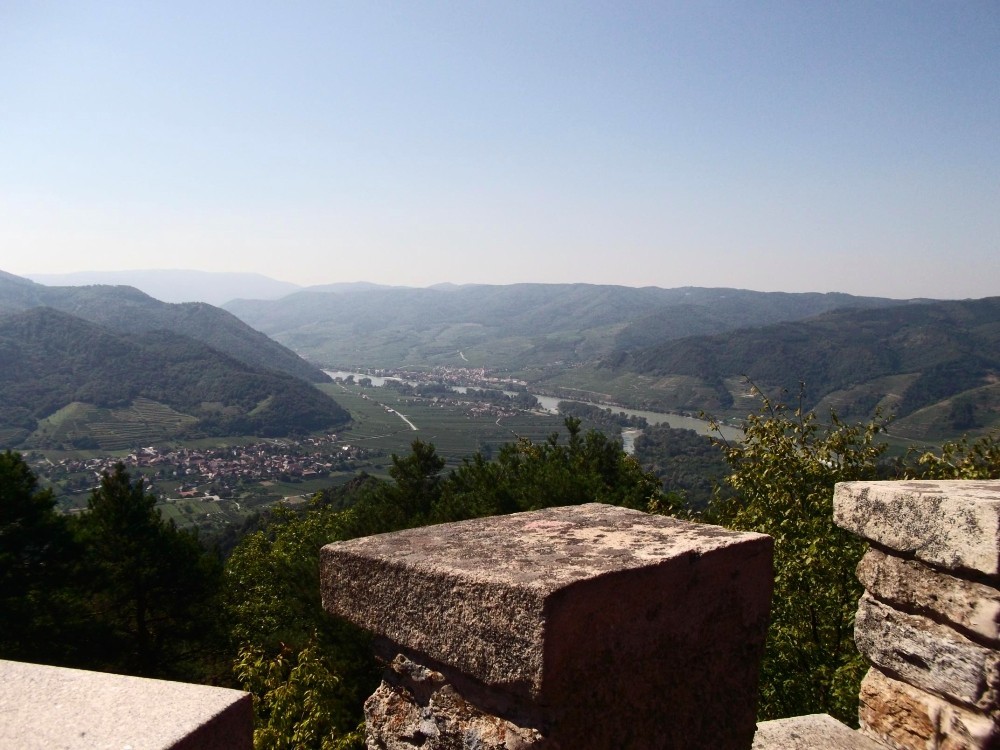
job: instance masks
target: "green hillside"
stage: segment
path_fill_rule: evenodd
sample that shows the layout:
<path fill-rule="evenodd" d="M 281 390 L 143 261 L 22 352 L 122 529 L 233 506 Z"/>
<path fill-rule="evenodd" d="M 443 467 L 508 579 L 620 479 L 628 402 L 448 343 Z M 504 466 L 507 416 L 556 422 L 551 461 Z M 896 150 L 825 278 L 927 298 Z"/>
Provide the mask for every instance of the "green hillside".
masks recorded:
<path fill-rule="evenodd" d="M 728 289 L 668 289 L 579 284 L 518 284 L 510 285 L 475 285 L 422 289 L 394 288 L 335 293 L 305 291 L 272 301 L 237 300 L 226 305 L 227 310 L 313 361 L 339 367 L 388 367 L 445 365 L 521 369 L 534 369 L 573 364 L 599 359 L 618 351 L 690 335 L 731 330 L 748 325 L 800 319 L 843 306 L 866 307 L 900 305 L 901 301 L 836 294 L 781 294 Z"/>
<path fill-rule="evenodd" d="M 135 334 L 158 330 L 166 330 L 189 337 L 231 356 L 250 367 L 281 372 L 313 382 L 328 380 L 323 373 L 291 351 L 219 308 L 203 303 L 170 304 L 159 301 L 132 287 L 112 286 L 50 287 L 15 276 L 0 272 L 0 315 L 7 314 L 44 306 L 63 311 L 123 334 Z"/>
<path fill-rule="evenodd" d="M 604 362 L 609 373 L 631 372 L 655 378 L 686 378 L 698 384 L 724 409 L 735 404 L 741 395 L 741 376 L 746 376 L 765 392 L 798 394 L 800 382 L 804 383 L 806 408 L 834 407 L 842 416 L 866 416 L 879 404 L 897 416 L 896 432 L 924 438 L 989 428 L 1000 422 L 996 384 L 1000 381 L 1000 297 L 981 300 L 927 303 L 868 310 L 840 310 L 803 320 L 709 336 L 686 338 L 615 355 Z M 703 396 L 700 403 L 670 404 L 680 408 L 699 408 L 706 402 Z M 664 403 L 672 397 L 664 390 Z"/>
<path fill-rule="evenodd" d="M 51 308 L 38 307 L 0 319 L 0 432 L 4 447 L 47 445 L 57 442 L 109 449 L 127 436 L 146 441 L 164 438 L 246 434 L 276 436 L 329 428 L 346 423 L 350 417 L 340 406 L 309 383 L 286 374 L 254 369 L 191 338 L 167 331 L 155 331 L 127 336 Z"/>

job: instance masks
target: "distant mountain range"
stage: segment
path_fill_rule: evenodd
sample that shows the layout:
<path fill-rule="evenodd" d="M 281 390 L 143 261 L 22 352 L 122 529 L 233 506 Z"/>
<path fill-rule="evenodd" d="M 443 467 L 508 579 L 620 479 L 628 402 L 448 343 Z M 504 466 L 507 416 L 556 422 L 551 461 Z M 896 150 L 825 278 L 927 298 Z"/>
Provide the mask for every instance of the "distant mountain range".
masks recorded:
<path fill-rule="evenodd" d="M 107 448 L 128 436 L 147 439 L 183 436 L 245 434 L 278 435 L 329 428 L 348 422 L 349 414 L 309 383 L 329 380 L 320 370 L 224 311 L 203 303 L 167 304 L 129 287 L 47 287 L 0 271 L 0 447 L 59 444 Z"/>
<path fill-rule="evenodd" d="M 422 289 L 408 288 L 359 291 L 349 295 L 302 291 L 277 300 L 238 300 L 224 307 L 258 330 L 295 349 L 311 361 L 346 367 L 395 367 L 409 365 L 480 365 L 518 369 L 568 365 L 597 360 L 617 352 L 691 335 L 717 333 L 747 326 L 801 319 L 838 308 L 899 306 L 907 302 L 839 294 L 787 294 L 728 289 L 630 287 L 577 284 L 517 284 L 508 286 L 480 285 Z"/>
<path fill-rule="evenodd" d="M 66 312 L 123 334 L 143 333 L 154 330 L 166 330 L 188 336 L 233 357 L 251 367 L 282 372 L 314 382 L 328 380 L 321 370 L 309 364 L 296 354 L 223 310 L 205 303 L 174 304 L 162 302 L 132 287 L 103 285 L 58 287 L 45 286 L 23 278 L 0 272 L 0 315 L 43 306 Z"/>
<path fill-rule="evenodd" d="M 878 406 L 895 414 L 894 432 L 917 439 L 933 440 L 1000 427 L 1000 298 L 965 301 L 901 300 L 840 294 L 767 293 L 733 289 L 629 287 L 578 284 L 442 285 L 430 288 L 385 287 L 364 283 L 312 287 L 269 300 L 234 299 L 221 310 L 202 303 L 166 304 L 128 287 L 46 287 L 0 272 L 0 315 L 45 306 L 80 317 L 132 342 L 147 344 L 144 335 L 161 329 L 192 338 L 256 371 L 276 371 L 315 381 L 326 379 L 320 370 L 258 331 L 265 333 L 317 365 L 349 369 L 449 366 L 507 370 L 550 392 L 606 399 L 663 410 L 707 411 L 737 418 L 755 407 L 746 378 L 768 394 L 797 402 L 800 382 L 805 406 L 824 412 L 830 407 L 846 418 L 865 418 Z M 30 324 L 40 331 L 56 326 L 48 317 Z M 155 345 L 174 346 L 162 337 Z"/>
<path fill-rule="evenodd" d="M 368 282 L 344 282 L 305 287 L 254 273 L 212 272 L 189 270 L 128 270 L 122 271 L 91 271 L 57 274 L 31 274 L 25 278 L 49 286 L 84 286 L 95 285 L 130 286 L 140 290 L 160 301 L 173 303 L 202 302 L 217 306 L 238 299 L 276 299 L 304 289 L 323 292 L 346 293 L 389 287 Z"/>
<path fill-rule="evenodd" d="M 610 399 L 665 410 L 704 411 L 738 418 L 756 407 L 744 375 L 771 396 L 796 401 L 803 382 L 805 405 L 825 412 L 832 406 L 844 417 L 865 418 L 879 405 L 897 416 L 893 429 L 900 435 L 931 440 L 1000 427 L 1000 298 L 970 301 L 898 300 L 837 294 L 764 293 L 744 290 L 692 288 L 666 289 L 587 285 L 524 284 L 505 286 L 476 285 L 429 289 L 378 289 L 337 295 L 303 291 L 272 301 L 239 300 L 225 306 L 237 316 L 316 362 L 346 368 L 428 366 L 503 368 L 555 393 Z"/>

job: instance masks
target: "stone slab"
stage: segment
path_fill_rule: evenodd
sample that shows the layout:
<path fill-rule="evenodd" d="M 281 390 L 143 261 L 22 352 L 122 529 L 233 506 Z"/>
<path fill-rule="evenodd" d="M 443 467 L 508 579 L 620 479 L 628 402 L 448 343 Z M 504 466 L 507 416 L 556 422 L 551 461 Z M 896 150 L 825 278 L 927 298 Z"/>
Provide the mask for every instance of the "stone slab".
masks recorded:
<path fill-rule="evenodd" d="M 548 720 L 565 747 L 683 747 L 685 737 L 707 732 L 705 746 L 749 746 L 753 733 L 757 673 L 768 617 L 772 579 L 772 539 L 761 534 L 745 534 L 595 503 L 435 526 L 328 545 L 321 553 L 321 579 L 324 607 L 424 658 L 416 661 L 455 671 L 488 687 L 546 707 Z M 568 727 L 587 728 L 588 737 L 567 736 Z M 651 741 L 652 726 L 661 734 Z"/>
<path fill-rule="evenodd" d="M 890 677 L 874 668 L 868 672 L 861 684 L 859 714 L 862 732 L 894 750 L 923 750 L 928 747 L 937 750 L 985 750 L 1000 746 L 1000 727 L 989 715 L 959 707 L 937 696 Z"/>
<path fill-rule="evenodd" d="M 860 651 L 876 666 L 916 687 L 984 711 L 996 710 L 1000 696 L 1000 652 L 975 643 L 952 629 L 922 616 L 902 613 L 864 593 L 860 601 L 855 624 L 855 641 Z"/>
<path fill-rule="evenodd" d="M 0 660 L 0 747 L 32 750 L 250 750 L 252 746 L 252 707 L 250 694 L 236 690 Z"/>
<path fill-rule="evenodd" d="M 933 619 L 946 622 L 972 638 L 994 647 L 1000 643 L 1000 590 L 995 587 L 945 574 L 915 560 L 906 560 L 871 548 L 864 556 L 857 567 L 857 575 L 864 588 L 876 597 L 906 611 L 913 611 L 927 615 Z"/>
<path fill-rule="evenodd" d="M 759 723 L 753 743 L 752 750 L 885 750 L 885 747 L 853 730 L 827 714 L 816 714 L 769 721 Z"/>
<path fill-rule="evenodd" d="M 834 520 L 836 524 L 878 545 L 946 569 L 971 571 L 989 576 L 1000 576 L 1000 480 L 952 480 L 948 481 L 887 481 L 837 483 L 834 495 Z"/>

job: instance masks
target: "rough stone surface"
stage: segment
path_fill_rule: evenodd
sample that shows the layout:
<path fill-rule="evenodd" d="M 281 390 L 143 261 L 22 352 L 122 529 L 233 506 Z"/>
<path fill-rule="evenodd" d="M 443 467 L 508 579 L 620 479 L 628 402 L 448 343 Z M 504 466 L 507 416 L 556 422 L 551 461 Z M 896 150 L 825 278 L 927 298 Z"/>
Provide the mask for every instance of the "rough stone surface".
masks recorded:
<path fill-rule="evenodd" d="M 480 710 L 464 698 L 442 673 L 416 663 L 399 654 L 391 664 L 386 677 L 376 691 L 365 703 L 368 749 L 373 750 L 448 750 L 471 747 L 477 750 L 545 750 L 551 747 L 539 731 L 531 727 L 523 727 Z"/>
<path fill-rule="evenodd" d="M 322 550 L 321 575 L 324 606 L 398 645 L 399 651 L 442 672 L 450 683 L 455 676 L 482 684 L 493 693 L 529 702 L 544 713 L 539 730 L 559 748 L 598 748 L 749 747 L 754 730 L 757 673 L 767 623 L 772 581 L 770 538 L 592 504 L 422 528 L 330 545 Z"/>
<path fill-rule="evenodd" d="M 859 649 L 872 663 L 912 685 L 984 711 L 997 709 L 1000 690 L 1000 653 L 973 642 L 952 629 L 921 616 L 901 613 L 866 594 L 861 597 L 855 625 L 855 639 Z"/>
<path fill-rule="evenodd" d="M 758 725 L 752 748 L 756 750 L 886 750 L 883 746 L 853 730 L 827 714 L 817 714 L 763 722 Z"/>
<path fill-rule="evenodd" d="M 981 750 L 1000 747 L 1000 726 L 989 715 L 959 707 L 941 698 L 889 677 L 873 667 L 861 684 L 859 713 L 861 731 L 895 750 Z"/>
<path fill-rule="evenodd" d="M 899 608 L 928 615 L 932 619 L 945 621 L 973 638 L 994 646 L 1000 642 L 1000 590 L 991 586 L 941 573 L 915 560 L 905 560 L 871 548 L 858 565 L 857 575 L 866 590 L 879 599 L 890 603 Z"/>
<path fill-rule="evenodd" d="M 1000 480 L 955 480 L 951 481 L 851 482 L 837 484 L 834 496 L 834 520 L 837 525 L 881 546 L 947 569 L 974 571 L 989 576 L 1000 576 Z"/>
<path fill-rule="evenodd" d="M 22 750 L 124 750 L 250 750 L 252 746 L 252 706 L 249 694 L 234 690 L 0 660 L 0 747 Z"/>

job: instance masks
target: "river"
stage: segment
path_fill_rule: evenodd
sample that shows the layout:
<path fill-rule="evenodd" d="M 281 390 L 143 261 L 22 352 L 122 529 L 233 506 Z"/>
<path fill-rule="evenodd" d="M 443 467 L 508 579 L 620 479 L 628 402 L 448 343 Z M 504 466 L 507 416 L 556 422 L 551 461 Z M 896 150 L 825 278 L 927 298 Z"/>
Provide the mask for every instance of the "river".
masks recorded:
<path fill-rule="evenodd" d="M 616 413 L 622 412 L 626 414 L 645 418 L 650 425 L 667 424 L 674 428 L 690 429 L 702 435 L 720 435 L 728 440 L 740 440 L 744 435 L 739 428 L 728 425 L 720 425 L 716 430 L 709 421 L 681 414 L 633 409 L 605 403 L 597 403 L 600 407 L 609 408 Z M 380 387 L 388 380 L 402 381 L 398 378 L 374 376 L 355 372 L 323 370 L 332 378 L 345 378 L 352 375 L 356 381 L 361 378 L 370 378 L 373 386 Z M 554 414 L 558 413 L 557 406 L 559 402 L 572 400 L 537 394 L 531 394 L 536 397 L 542 409 Z M 627 453 L 634 452 L 634 441 L 640 431 L 632 429 L 624 429 L 622 433 L 623 446 Z M 468 391 L 466 386 L 450 386 L 459 394 Z M 403 381 L 415 385 L 414 381 Z M 504 391 L 513 396 L 514 392 Z"/>

